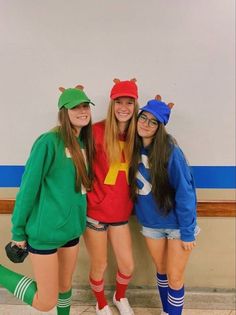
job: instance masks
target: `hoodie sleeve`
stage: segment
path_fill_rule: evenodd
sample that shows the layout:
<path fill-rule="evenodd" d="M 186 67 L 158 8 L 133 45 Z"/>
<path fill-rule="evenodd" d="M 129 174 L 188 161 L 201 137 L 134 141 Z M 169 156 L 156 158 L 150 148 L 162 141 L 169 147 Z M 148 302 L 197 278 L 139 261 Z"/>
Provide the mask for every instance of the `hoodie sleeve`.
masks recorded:
<path fill-rule="evenodd" d="M 169 161 L 168 170 L 170 178 L 170 185 L 174 188 L 175 194 L 175 209 L 178 221 L 180 228 L 181 236 L 181 240 L 187 242 L 195 241 L 194 232 L 196 224 L 196 194 L 194 182 L 192 174 L 190 168 L 187 163 L 183 153 L 179 147 L 174 147 L 173 151 Z"/>
<path fill-rule="evenodd" d="M 20 189 L 17 195 L 14 209 L 12 219 L 12 239 L 16 241 L 20 241 L 27 240 L 25 233 L 25 227 L 29 216 L 32 211 L 36 201 L 39 196 L 41 184 L 44 178 L 48 171 L 50 166 L 53 159 L 53 147 L 50 140 L 51 138 L 49 133 L 41 136 L 37 139 L 32 147 L 30 155 L 27 161 L 21 183 Z"/>

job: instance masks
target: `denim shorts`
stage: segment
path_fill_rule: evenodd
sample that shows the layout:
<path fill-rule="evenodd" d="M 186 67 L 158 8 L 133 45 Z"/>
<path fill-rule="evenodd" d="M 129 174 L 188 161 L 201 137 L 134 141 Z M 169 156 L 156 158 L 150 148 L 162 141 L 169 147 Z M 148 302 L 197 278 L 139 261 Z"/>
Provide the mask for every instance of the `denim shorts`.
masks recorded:
<path fill-rule="evenodd" d="M 58 248 L 52 249 L 43 250 L 39 249 L 36 249 L 32 247 L 28 244 L 27 247 L 28 252 L 35 254 L 47 255 L 51 254 L 56 253 Z M 79 238 L 80 237 L 76 238 L 67 242 L 67 243 L 60 247 L 60 248 L 71 247 L 72 247 L 78 244 L 79 242 Z"/>
<path fill-rule="evenodd" d="M 105 222 L 101 222 L 96 220 L 89 217 L 87 217 L 86 227 L 87 225 L 87 227 L 96 231 L 107 231 L 110 225 L 111 226 L 119 226 L 123 225 L 128 224 L 128 221 L 114 222 L 109 223 Z"/>
<path fill-rule="evenodd" d="M 142 226 L 142 228 L 141 233 L 146 237 L 154 239 L 164 239 L 162 238 L 171 239 L 181 239 L 180 229 L 166 229 L 164 228 L 160 229 L 150 228 Z M 195 228 L 194 233 L 195 238 L 200 232 L 200 227 L 197 225 Z"/>

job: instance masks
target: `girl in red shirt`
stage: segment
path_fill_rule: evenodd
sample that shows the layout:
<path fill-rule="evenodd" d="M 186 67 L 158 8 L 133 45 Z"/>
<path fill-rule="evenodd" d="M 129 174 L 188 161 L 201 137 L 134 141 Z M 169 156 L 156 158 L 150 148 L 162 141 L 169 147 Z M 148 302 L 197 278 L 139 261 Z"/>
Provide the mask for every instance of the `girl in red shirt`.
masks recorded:
<path fill-rule="evenodd" d="M 133 208 L 133 204 L 130 198 L 128 179 L 129 162 L 133 153 L 134 143 L 135 129 L 138 107 L 137 101 L 138 95 L 138 89 L 134 79 L 127 81 L 121 81 L 115 78 L 110 94 L 110 102 L 106 120 L 96 123 L 93 127 L 95 150 L 95 154 L 93 164 L 94 178 L 92 191 L 88 193 L 87 226 L 85 234 L 85 241 L 90 257 L 90 284 L 97 300 L 96 309 L 96 315 L 112 314 L 104 294 L 104 274 L 107 264 L 107 244 L 109 239 L 111 243 L 115 256 L 118 268 L 116 278 L 116 290 L 113 297 L 113 302 L 116 306 L 121 314 L 132 315 L 134 314 L 125 295 L 128 284 L 131 279 L 134 265 L 132 252 L 130 231 L 128 221 Z"/>

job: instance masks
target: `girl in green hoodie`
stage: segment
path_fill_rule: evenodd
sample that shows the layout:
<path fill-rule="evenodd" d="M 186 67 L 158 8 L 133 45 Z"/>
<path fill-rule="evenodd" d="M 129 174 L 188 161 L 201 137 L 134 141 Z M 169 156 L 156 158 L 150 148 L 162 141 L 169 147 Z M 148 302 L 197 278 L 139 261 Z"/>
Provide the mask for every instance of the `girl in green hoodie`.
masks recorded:
<path fill-rule="evenodd" d="M 16 199 L 12 220 L 12 244 L 16 245 L 21 248 L 27 247 L 32 264 L 35 281 L 25 276 L 16 273 L 0 265 L 0 285 L 6 288 L 21 300 L 39 310 L 45 312 L 50 310 L 57 304 L 57 315 L 68 315 L 70 311 L 72 277 L 76 264 L 79 245 L 79 237 L 84 232 L 86 225 L 86 191 L 90 189 L 92 178 L 91 165 L 93 149 L 92 138 L 90 103 L 94 105 L 83 91 L 83 86 L 68 89 L 60 88 L 61 94 L 58 104 L 59 110 L 59 126 L 41 136 L 35 141 L 25 168 L 20 189 Z"/>

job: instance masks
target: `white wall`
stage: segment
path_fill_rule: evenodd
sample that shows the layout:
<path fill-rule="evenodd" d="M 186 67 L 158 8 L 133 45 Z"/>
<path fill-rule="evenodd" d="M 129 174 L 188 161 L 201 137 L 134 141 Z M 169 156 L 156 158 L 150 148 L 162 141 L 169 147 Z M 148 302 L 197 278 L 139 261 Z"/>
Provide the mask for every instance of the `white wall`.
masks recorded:
<path fill-rule="evenodd" d="M 235 140 L 234 136 L 235 120 L 235 35 L 235 0 L 146 0 L 113 1 L 109 0 L 33 0 L 0 0 L 0 143 L 1 147 L 0 164 L 24 164 L 34 139 L 40 134 L 55 125 L 57 113 L 58 86 L 71 87 L 79 83 L 84 84 L 86 93 L 98 104 L 93 111 L 94 121 L 103 118 L 106 112 L 109 92 L 114 77 L 125 79 L 136 77 L 138 81 L 140 94 L 140 105 L 159 92 L 166 101 L 176 102 L 168 130 L 175 135 L 192 165 L 233 165 L 235 161 Z"/>

